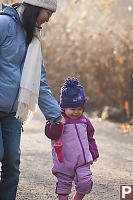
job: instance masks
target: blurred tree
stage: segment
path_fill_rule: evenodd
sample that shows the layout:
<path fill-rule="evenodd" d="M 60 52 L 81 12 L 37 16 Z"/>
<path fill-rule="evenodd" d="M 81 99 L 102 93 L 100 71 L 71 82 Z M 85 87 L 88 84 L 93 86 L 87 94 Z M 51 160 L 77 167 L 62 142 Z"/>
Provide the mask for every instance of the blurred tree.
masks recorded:
<path fill-rule="evenodd" d="M 51 24 L 50 34 L 46 35 L 47 41 L 47 50 L 45 53 L 48 63 L 46 63 L 48 67 L 47 70 L 51 81 L 49 81 L 58 99 L 59 97 L 59 87 L 67 76 L 77 76 L 85 88 L 86 94 L 89 98 L 89 104 L 93 106 L 94 109 L 100 109 L 106 105 L 116 106 L 114 107 L 124 108 L 126 100 L 129 104 L 130 116 L 132 115 L 132 111 L 133 93 L 131 87 L 130 79 L 132 72 L 132 61 L 133 63 L 132 52 L 132 21 L 133 13 L 128 10 L 132 10 L 133 2 L 128 0 L 126 2 L 121 0 L 117 1 L 118 0 L 88 1 L 81 0 L 75 1 L 75 5 L 68 1 L 62 1 L 56 16 L 56 23 L 57 24 Z M 55 82 L 58 76 L 58 82 L 57 87 L 54 87 L 54 80 Z M 56 38 L 52 36 L 56 34 Z"/>
<path fill-rule="evenodd" d="M 76 76 L 84 87 L 88 101 L 88 109 L 97 109 L 101 110 L 105 105 L 121 108 L 121 109 L 125 108 L 128 121 L 133 115 L 133 37 L 132 39 L 133 31 L 133 0 L 88 0 L 90 1 L 82 0 L 62 0 L 58 2 L 58 8 L 56 14 L 51 18 L 50 23 L 44 25 L 42 36 L 42 47 L 45 65 L 46 65 L 48 77 L 48 81 L 55 96 L 59 101 L 59 91 L 65 79 L 69 76 Z M 3 2 L 8 3 L 17 2 L 15 1 L 8 1 L 4 0 Z"/>

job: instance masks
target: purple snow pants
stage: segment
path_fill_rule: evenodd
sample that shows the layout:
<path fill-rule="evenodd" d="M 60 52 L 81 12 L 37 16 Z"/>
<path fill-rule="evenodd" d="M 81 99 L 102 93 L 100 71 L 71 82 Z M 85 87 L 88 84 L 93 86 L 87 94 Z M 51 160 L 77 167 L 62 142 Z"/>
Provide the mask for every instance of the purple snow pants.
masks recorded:
<path fill-rule="evenodd" d="M 90 165 L 83 165 L 85 166 L 81 166 L 75 169 L 75 173 L 74 177 L 71 177 L 65 174 L 59 173 L 53 174 L 57 177 L 58 181 L 56 185 L 56 193 L 59 194 L 70 194 L 71 192 L 72 185 L 72 181 L 76 182 L 75 183 L 75 187 L 77 192 L 81 194 L 86 194 L 90 193 L 91 190 L 93 185 L 92 178 L 92 173 L 90 169 Z"/>

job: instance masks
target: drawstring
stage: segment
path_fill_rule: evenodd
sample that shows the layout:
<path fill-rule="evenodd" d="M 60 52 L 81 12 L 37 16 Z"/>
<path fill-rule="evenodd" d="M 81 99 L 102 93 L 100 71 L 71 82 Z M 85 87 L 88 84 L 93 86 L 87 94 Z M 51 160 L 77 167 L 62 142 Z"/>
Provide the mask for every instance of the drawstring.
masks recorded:
<path fill-rule="evenodd" d="M 64 123 L 63 126 L 61 136 L 59 141 L 62 142 L 62 138 L 64 130 Z"/>

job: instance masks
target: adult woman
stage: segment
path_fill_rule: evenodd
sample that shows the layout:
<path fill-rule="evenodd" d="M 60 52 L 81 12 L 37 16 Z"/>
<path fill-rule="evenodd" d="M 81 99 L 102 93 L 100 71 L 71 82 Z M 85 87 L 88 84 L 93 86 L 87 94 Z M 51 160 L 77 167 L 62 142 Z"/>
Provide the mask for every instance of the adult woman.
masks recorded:
<path fill-rule="evenodd" d="M 42 61 L 40 43 L 40 37 L 39 32 L 41 24 L 48 22 L 53 12 L 56 11 L 57 4 L 56 0 L 24 0 L 19 4 L 15 4 L 11 6 L 7 5 L 3 5 L 3 9 L 0 13 L 0 161 L 2 165 L 0 188 L 0 200 L 14 200 L 16 196 L 17 187 L 19 179 L 20 149 L 19 150 L 22 122 L 26 121 L 30 113 L 35 109 L 37 102 L 46 119 L 54 123 L 60 122 L 63 120 L 59 106 L 52 94 L 46 81 L 46 72 Z"/>

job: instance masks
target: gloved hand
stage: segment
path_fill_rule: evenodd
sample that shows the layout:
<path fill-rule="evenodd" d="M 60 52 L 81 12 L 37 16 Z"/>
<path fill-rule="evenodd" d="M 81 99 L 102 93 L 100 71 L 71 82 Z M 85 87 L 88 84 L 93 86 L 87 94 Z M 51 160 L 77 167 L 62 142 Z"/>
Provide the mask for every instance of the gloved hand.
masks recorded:
<path fill-rule="evenodd" d="M 56 153 L 57 159 L 58 157 L 59 162 L 63 162 L 64 160 L 64 154 L 62 146 L 62 142 L 55 142 L 54 144 L 54 148 Z"/>

